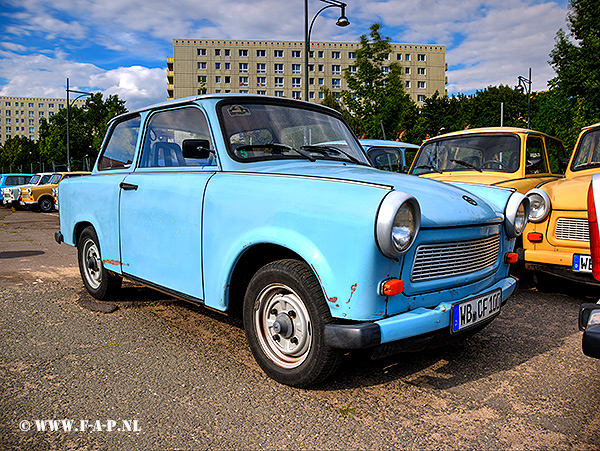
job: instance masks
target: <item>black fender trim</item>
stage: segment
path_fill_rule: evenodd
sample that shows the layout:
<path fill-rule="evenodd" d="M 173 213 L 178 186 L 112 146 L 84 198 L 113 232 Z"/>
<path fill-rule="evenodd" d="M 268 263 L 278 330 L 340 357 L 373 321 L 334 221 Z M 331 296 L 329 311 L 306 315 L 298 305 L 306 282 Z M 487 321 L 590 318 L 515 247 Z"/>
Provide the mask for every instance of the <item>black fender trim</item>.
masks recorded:
<path fill-rule="evenodd" d="M 326 345 L 332 348 L 341 349 L 360 349 L 375 346 L 381 343 L 381 331 L 378 324 L 370 322 L 355 324 L 326 324 L 324 330 L 324 337 Z"/>

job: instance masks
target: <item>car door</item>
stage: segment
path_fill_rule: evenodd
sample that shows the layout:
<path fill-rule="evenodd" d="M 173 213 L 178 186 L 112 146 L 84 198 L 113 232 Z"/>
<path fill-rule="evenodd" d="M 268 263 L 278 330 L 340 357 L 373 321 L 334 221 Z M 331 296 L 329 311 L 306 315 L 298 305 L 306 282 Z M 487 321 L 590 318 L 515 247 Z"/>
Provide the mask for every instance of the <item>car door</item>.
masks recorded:
<path fill-rule="evenodd" d="M 199 155 L 184 155 L 184 150 L 191 143 L 204 148 L 212 148 L 208 124 L 201 109 L 192 106 L 183 108 L 171 109 L 156 112 L 148 118 L 142 151 L 135 171 L 127 176 L 121 184 L 120 215 L 120 233 L 122 270 L 125 274 L 196 300 L 202 300 L 204 296 L 201 261 L 202 239 L 201 232 L 203 199 L 207 182 L 217 169 L 217 164 L 213 154 L 206 153 L 205 158 L 193 158 Z"/>

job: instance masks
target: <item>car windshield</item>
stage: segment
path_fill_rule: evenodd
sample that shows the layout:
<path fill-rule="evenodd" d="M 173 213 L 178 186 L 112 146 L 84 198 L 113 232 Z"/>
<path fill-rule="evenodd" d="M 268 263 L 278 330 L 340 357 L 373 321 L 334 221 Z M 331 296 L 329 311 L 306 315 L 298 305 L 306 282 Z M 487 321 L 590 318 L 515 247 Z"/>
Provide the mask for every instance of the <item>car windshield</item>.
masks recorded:
<path fill-rule="evenodd" d="M 490 171 L 511 173 L 517 171 L 520 161 L 520 139 L 513 135 L 495 135 L 478 135 L 457 137 L 437 140 L 423 145 L 418 154 L 411 173 L 418 175 L 434 172 L 457 171 L 475 171 L 479 172 Z"/>
<path fill-rule="evenodd" d="M 59 174 L 53 174 L 48 183 L 53 184 L 57 184 L 60 180 L 61 179 L 61 175 Z"/>
<path fill-rule="evenodd" d="M 41 177 L 40 175 L 35 175 L 31 177 L 31 178 L 28 182 L 28 184 L 32 184 L 34 185 L 38 183 Z"/>
<path fill-rule="evenodd" d="M 305 159 L 312 161 L 319 159 L 338 160 L 360 164 L 370 165 L 362 149 L 344 122 L 334 116 L 313 109 L 268 103 L 244 103 L 232 104 L 228 103 L 221 106 L 221 113 L 225 138 L 231 155 L 236 161 L 247 162 L 264 160 Z"/>
<path fill-rule="evenodd" d="M 571 170 L 574 171 L 600 167 L 600 127 L 589 131 L 581 138 L 571 165 Z"/>

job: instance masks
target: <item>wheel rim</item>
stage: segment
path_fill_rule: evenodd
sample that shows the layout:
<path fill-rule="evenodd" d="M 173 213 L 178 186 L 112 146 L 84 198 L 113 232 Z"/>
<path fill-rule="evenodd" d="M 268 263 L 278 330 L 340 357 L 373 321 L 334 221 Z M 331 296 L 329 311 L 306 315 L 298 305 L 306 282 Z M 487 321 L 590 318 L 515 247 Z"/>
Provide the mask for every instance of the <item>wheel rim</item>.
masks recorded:
<path fill-rule="evenodd" d="M 269 359 L 282 368 L 289 369 L 297 367 L 305 361 L 309 353 L 312 342 L 312 335 L 310 315 L 302 299 L 290 288 L 281 284 L 273 284 L 263 289 L 256 299 L 254 313 L 254 325 L 258 340 L 262 349 Z"/>
<path fill-rule="evenodd" d="M 47 199 L 43 199 L 41 202 L 40 207 L 42 211 L 46 212 L 51 210 L 52 208 L 52 206 L 49 200 Z"/>
<path fill-rule="evenodd" d="M 93 289 L 97 289 L 101 284 L 102 279 L 100 254 L 96 244 L 92 239 L 87 239 L 83 246 L 83 253 L 82 251 L 84 275 L 88 283 Z"/>

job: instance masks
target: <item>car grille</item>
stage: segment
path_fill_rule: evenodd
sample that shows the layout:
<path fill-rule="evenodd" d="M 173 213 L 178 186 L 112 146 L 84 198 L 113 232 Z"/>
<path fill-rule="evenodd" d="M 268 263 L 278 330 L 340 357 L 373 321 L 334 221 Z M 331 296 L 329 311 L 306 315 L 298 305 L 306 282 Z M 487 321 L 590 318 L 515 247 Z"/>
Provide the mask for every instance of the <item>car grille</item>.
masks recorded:
<path fill-rule="evenodd" d="M 411 277 L 411 281 L 424 281 L 466 274 L 485 269 L 493 265 L 498 258 L 500 237 L 496 235 L 488 238 L 444 244 L 422 245 L 417 247 Z"/>
<path fill-rule="evenodd" d="M 563 218 L 558 218 L 555 231 L 555 239 L 582 241 L 589 241 L 589 228 L 587 219 Z"/>

